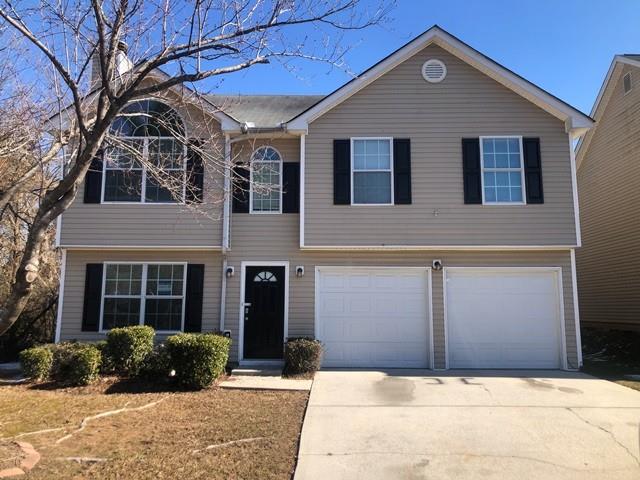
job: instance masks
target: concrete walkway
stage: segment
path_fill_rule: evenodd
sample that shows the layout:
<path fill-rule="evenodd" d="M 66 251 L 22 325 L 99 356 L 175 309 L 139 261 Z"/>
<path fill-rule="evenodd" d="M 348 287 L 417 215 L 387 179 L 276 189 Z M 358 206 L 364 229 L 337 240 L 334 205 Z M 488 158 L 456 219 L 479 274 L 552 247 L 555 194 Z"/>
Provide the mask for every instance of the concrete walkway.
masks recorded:
<path fill-rule="evenodd" d="M 315 378 L 303 428 L 295 480 L 319 479 L 482 479 L 611 479 L 640 479 L 639 427 L 640 413 L 640 392 L 579 373 L 559 372 L 456 371 L 444 375 L 418 370 L 391 370 L 386 372 L 362 371 L 320 371 Z"/>

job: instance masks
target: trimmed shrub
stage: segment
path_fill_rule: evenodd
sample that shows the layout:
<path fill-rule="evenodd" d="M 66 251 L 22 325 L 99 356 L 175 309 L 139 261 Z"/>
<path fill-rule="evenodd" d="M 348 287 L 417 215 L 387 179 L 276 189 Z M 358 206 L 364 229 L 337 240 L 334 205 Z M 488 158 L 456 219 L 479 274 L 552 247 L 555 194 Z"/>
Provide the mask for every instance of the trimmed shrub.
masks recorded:
<path fill-rule="evenodd" d="M 285 343 L 284 356 L 285 363 L 283 373 L 286 376 L 306 374 L 310 374 L 316 372 L 320 367 L 322 359 L 322 354 L 323 350 L 320 341 L 308 338 L 291 338 Z"/>
<path fill-rule="evenodd" d="M 138 377 L 149 380 L 168 380 L 172 368 L 171 365 L 171 361 L 168 349 L 163 343 L 155 346 L 152 352 L 144 360 L 137 374 Z"/>
<path fill-rule="evenodd" d="M 129 326 L 131 327 L 115 328 L 109 331 L 107 335 L 107 343 L 104 352 L 108 358 L 109 365 L 112 365 L 118 373 L 134 376 L 137 374 L 147 356 L 152 352 L 153 348 L 155 332 L 153 328 L 148 326 Z"/>
<path fill-rule="evenodd" d="M 186 388 L 201 389 L 211 385 L 224 371 L 228 358 L 231 342 L 229 338 L 210 333 L 204 334 L 183 333 L 168 337 L 166 344 L 170 357 L 172 369 L 175 369 L 177 382 Z"/>
<path fill-rule="evenodd" d="M 34 347 L 22 351 L 19 355 L 22 370 L 25 376 L 34 381 L 44 380 L 48 378 L 50 374 L 53 362 L 53 354 L 51 348 L 44 346 Z"/>
<path fill-rule="evenodd" d="M 95 347 L 100 351 L 101 356 L 101 360 L 100 373 L 103 374 L 110 374 L 114 372 L 115 368 L 112 363 L 109 355 L 107 349 L 107 340 L 101 340 L 94 343 Z"/>
<path fill-rule="evenodd" d="M 93 382 L 98 378 L 101 364 L 101 354 L 99 349 L 93 344 L 74 343 L 64 343 L 53 346 L 53 364 L 51 375 L 58 383 L 76 386 L 87 385 Z"/>

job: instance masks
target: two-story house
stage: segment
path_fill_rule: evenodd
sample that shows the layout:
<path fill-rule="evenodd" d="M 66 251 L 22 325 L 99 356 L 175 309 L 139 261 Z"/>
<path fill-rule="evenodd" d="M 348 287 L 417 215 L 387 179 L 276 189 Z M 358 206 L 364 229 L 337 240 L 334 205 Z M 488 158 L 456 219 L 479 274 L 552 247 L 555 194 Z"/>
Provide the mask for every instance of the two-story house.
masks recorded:
<path fill-rule="evenodd" d="M 597 124 L 579 143 L 576 155 L 583 243 L 582 247 L 577 253 L 577 271 L 584 326 L 640 331 L 640 216 L 637 209 L 640 204 L 640 55 L 615 55 L 607 73 L 591 113 Z"/>
<path fill-rule="evenodd" d="M 517 368 L 578 368 L 581 362 L 574 251 L 581 244 L 572 142 L 592 126 L 591 118 L 490 59 L 438 27 L 433 27 L 327 96 L 211 96 L 207 100 L 224 111 L 186 112 L 166 99 L 135 103 L 129 111 L 175 109 L 176 127 L 197 138 L 203 124 L 217 128 L 220 151 L 229 159 L 253 161 L 251 170 L 229 169 L 221 176 L 204 171 L 201 209 L 214 211 L 220 215 L 203 215 L 178 203 L 162 203 L 167 196 L 140 173 L 141 190 L 124 189 L 120 173 L 103 165 L 88 176 L 83 193 L 60 219 L 59 244 L 64 253 L 57 340 L 98 340 L 113 326 L 150 324 L 163 334 L 180 331 L 229 331 L 233 341 L 231 361 L 243 363 L 279 361 L 286 337 L 308 336 L 320 339 L 325 347 L 324 366 L 338 367 Z M 243 186 L 221 203 L 215 201 L 232 175 L 237 175 Z M 148 135 L 163 136 L 151 127 L 124 131 L 146 145 Z M 277 188 L 255 189 L 257 181 Z"/>

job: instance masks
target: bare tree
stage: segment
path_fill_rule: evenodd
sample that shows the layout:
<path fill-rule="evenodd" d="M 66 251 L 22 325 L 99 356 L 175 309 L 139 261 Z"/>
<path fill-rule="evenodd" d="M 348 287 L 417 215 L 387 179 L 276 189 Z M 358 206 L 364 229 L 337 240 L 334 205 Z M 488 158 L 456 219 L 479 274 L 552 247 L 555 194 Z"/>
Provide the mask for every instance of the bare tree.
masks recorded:
<path fill-rule="evenodd" d="M 341 35 L 345 30 L 362 29 L 378 23 L 387 13 L 391 2 L 383 0 L 378 5 L 367 7 L 359 0 L 65 0 L 25 2 L 18 0 L 0 0 L 0 32 L 14 31 L 27 47 L 29 64 L 32 58 L 43 58 L 45 62 L 37 73 L 40 81 L 48 80 L 47 89 L 56 96 L 47 103 L 53 109 L 55 124 L 49 126 L 47 135 L 28 145 L 41 151 L 37 164 L 20 172 L 0 193 L 0 207 L 9 205 L 12 198 L 26 187 L 34 174 L 63 151 L 67 167 L 54 181 L 43 186 L 37 208 L 29 224 L 12 285 L 0 308 L 0 336 L 12 325 L 23 310 L 40 272 L 40 254 L 51 224 L 71 204 L 95 157 L 110 139 L 110 127 L 129 103 L 141 99 L 165 94 L 189 86 L 189 94 L 198 96 L 197 82 L 224 76 L 275 60 L 287 63 L 289 59 L 304 58 L 341 66 L 345 48 L 341 48 Z M 153 175 L 170 187 L 171 177 L 162 164 L 149 165 Z M 225 170 L 220 155 L 215 155 L 218 169 Z M 128 45 L 128 56 L 122 56 Z"/>

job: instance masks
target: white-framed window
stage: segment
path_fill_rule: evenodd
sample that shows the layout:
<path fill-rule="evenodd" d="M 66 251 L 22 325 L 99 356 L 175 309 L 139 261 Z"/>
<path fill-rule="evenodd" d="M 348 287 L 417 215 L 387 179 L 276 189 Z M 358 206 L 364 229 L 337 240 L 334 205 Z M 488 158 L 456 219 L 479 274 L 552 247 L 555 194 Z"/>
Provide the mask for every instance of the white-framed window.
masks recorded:
<path fill-rule="evenodd" d="M 282 207 L 282 157 L 278 150 L 270 146 L 261 146 L 253 152 L 251 159 L 250 188 L 250 213 L 268 214 L 281 213 Z"/>
<path fill-rule="evenodd" d="M 488 136 L 480 138 L 480 148 L 482 172 L 482 186 L 483 204 L 491 204 L 495 205 L 506 204 L 525 204 L 525 184 L 523 154 L 522 137 L 516 136 Z"/>
<path fill-rule="evenodd" d="M 187 146 L 175 136 L 184 136 L 183 122 L 174 110 L 162 103 L 154 100 L 142 100 L 128 105 L 114 122 L 109 131 L 113 141 L 104 150 L 102 196 L 102 203 L 135 203 L 168 204 L 184 202 L 186 190 L 186 170 Z"/>
<path fill-rule="evenodd" d="M 184 330 L 184 314 L 186 290 L 186 278 L 187 264 L 159 262 L 154 263 L 120 262 L 105 262 L 103 272 L 103 284 L 101 310 L 101 324 L 100 331 L 106 331 L 114 328 L 135 325 L 149 325 L 159 332 L 175 332 Z"/>
<path fill-rule="evenodd" d="M 357 137 L 351 139 L 351 205 L 392 205 L 394 200 L 393 175 L 393 138 L 381 138 Z"/>

